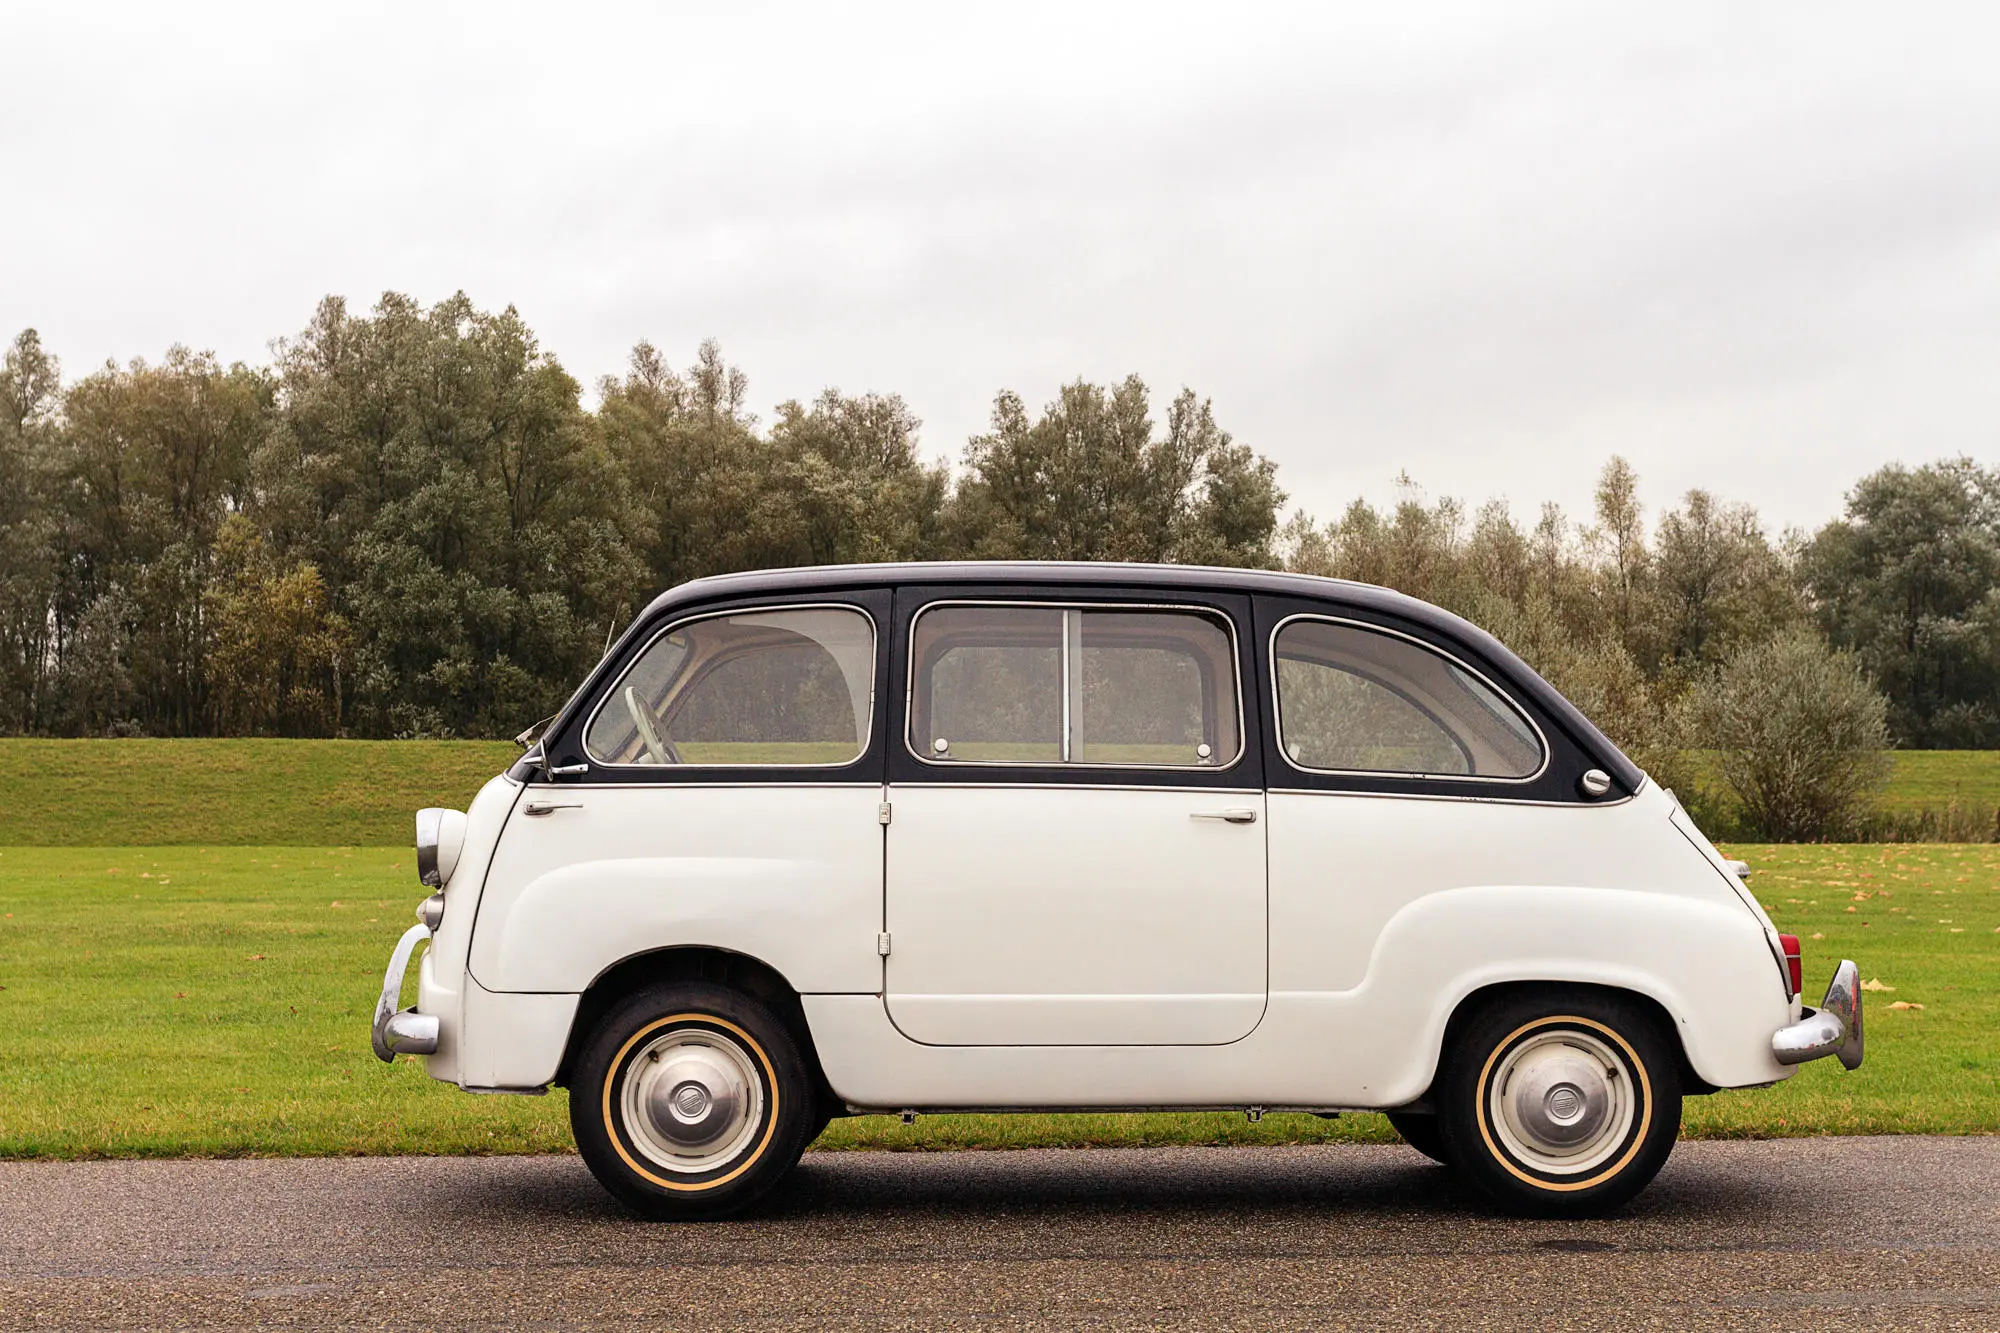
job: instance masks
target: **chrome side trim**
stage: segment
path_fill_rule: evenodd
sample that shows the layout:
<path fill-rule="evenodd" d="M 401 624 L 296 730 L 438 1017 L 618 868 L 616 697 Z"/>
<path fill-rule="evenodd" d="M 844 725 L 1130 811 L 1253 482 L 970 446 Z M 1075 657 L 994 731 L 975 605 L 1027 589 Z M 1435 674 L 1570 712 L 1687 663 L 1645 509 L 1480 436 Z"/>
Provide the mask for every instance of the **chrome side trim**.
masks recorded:
<path fill-rule="evenodd" d="M 393 950 L 376 1008 L 371 1033 L 371 1042 L 375 1055 L 385 1062 L 392 1062 L 398 1054 L 433 1054 L 437 1049 L 440 1021 L 436 1016 L 419 1014 L 416 1009 L 398 1012 L 403 978 L 416 945 L 431 938 L 431 930 L 420 923 L 406 931 Z"/>
<path fill-rule="evenodd" d="M 1270 678 L 1273 732 L 1281 759 L 1295 771 L 1322 776 L 1362 777 L 1381 780 L 1431 781 L 1507 785 L 1521 785 L 1534 782 L 1548 770 L 1553 752 L 1547 737 L 1532 714 L 1487 675 L 1440 646 L 1390 627 L 1337 615 L 1301 612 L 1283 618 L 1272 629 L 1266 646 Z M 1521 777 L 1413 773 L 1390 770 L 1317 769 L 1294 761 L 1284 742 L 1278 668 L 1278 638 L 1286 627 L 1299 621 L 1341 625 L 1404 640 L 1439 657 L 1481 682 L 1524 721 L 1535 735 L 1541 754 L 1541 763 L 1532 773 Z"/>
<path fill-rule="evenodd" d="M 1864 1056 L 1863 1019 L 1858 967 L 1852 960 L 1843 960 L 1837 967 L 1819 1011 L 1808 1010 L 1800 1020 L 1776 1031 L 1771 1039 L 1774 1058 L 1782 1065 L 1796 1065 L 1833 1055 L 1850 1071 L 1861 1066 Z"/>
<path fill-rule="evenodd" d="M 1298 788 L 1274 786 L 1268 789 L 1270 795 L 1305 795 L 1317 797 L 1437 801 L 1518 806 L 1590 812 L 1618 807 L 1637 798 L 1635 793 L 1609 801 L 1585 802 L 1568 799 L 1544 799 L 1491 795 L 1466 795 L 1393 791 L 1338 790 L 1322 788 Z"/>
<path fill-rule="evenodd" d="M 1254 797 L 1265 795 L 1263 789 L 1250 787 L 1221 787 L 1181 785 L 1171 783 L 1147 784 L 1104 782 L 1042 783 L 1024 784 L 1018 781 L 968 781 L 960 782 L 923 780 L 890 785 L 891 792 L 896 785 L 924 790 L 990 790 L 1019 791 L 1030 785 L 1034 790 L 1055 791 L 1095 791 L 1176 792 L 1209 796 L 1241 795 Z"/>

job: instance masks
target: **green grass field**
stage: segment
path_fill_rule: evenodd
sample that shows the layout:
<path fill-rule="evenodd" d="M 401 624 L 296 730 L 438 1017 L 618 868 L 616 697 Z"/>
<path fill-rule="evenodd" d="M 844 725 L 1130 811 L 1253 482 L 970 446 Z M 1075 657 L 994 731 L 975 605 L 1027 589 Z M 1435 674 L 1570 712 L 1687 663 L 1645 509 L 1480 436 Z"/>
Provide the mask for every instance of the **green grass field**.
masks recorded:
<path fill-rule="evenodd" d="M 1990 812 L 2000 807 L 2000 750 L 1983 751 L 1894 751 L 1893 775 L 1879 802 L 1884 810 L 1909 811 L 1927 808 L 1942 808 L 1954 802 L 1966 809 Z"/>
<path fill-rule="evenodd" d="M 413 810 L 426 805 L 464 807 L 478 788 L 520 754 L 509 742 L 224 740 L 54 740 L 0 737 L 0 846 L 401 846 L 410 841 Z M 1894 776 L 1880 803 L 1885 811 L 1904 813 L 1950 806 L 1981 812 L 1983 828 L 2000 805 L 2000 751 L 1907 751 L 1894 754 Z"/>
<path fill-rule="evenodd" d="M 266 739 L 184 740 L 59 740 L 0 738 L 0 846 L 163 846 L 167 845 L 406 846 L 411 842 L 414 810 L 429 805 L 465 806 L 483 783 L 508 766 L 521 751 L 510 742 L 390 741 L 325 741 Z"/>
<path fill-rule="evenodd" d="M 0 847 L 0 1158 L 552 1151 L 569 1146 L 562 1092 L 539 1099 L 470 1097 L 428 1080 L 413 1060 L 383 1067 L 367 1050 L 367 1024 L 382 964 L 420 894 L 408 850 L 373 847 Z M 1989 845 L 1735 848 L 1757 868 L 1753 884 L 1782 927 L 1807 937 L 1808 989 L 1822 988 L 1833 961 L 1845 952 L 1892 990 L 1868 993 L 1868 1064 L 1851 1076 L 1822 1060 L 1781 1088 L 1692 1100 L 1687 1110 L 1690 1134 L 1723 1137 L 1865 1132 L 1985 1133 L 2000 1130 L 2000 897 L 2000 849 Z M 1392 1135 L 1381 1116 L 1325 1121 L 1303 1116 L 1149 1115 L 1143 1116 L 926 1117 L 913 1126 L 875 1118 L 836 1123 L 820 1146 L 909 1148 L 1386 1140 Z"/>

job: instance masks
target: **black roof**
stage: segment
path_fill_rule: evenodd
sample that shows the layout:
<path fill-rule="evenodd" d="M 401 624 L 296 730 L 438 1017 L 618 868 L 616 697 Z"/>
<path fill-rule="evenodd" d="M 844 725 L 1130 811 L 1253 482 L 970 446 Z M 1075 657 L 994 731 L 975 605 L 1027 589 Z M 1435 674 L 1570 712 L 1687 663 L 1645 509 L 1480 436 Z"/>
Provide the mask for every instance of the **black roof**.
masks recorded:
<path fill-rule="evenodd" d="M 1421 623 L 1434 619 L 1440 628 L 1473 628 L 1462 619 L 1431 604 L 1376 585 L 1294 573 L 1226 567 L 1115 562 L 1000 561 L 938 561 L 814 566 L 748 571 L 711 576 L 675 586 L 658 596 L 649 606 L 647 614 L 716 597 L 892 585 L 978 584 L 1108 585 L 1273 594 L 1322 599 L 1389 612 Z"/>
<path fill-rule="evenodd" d="M 1571 703 L 1490 633 L 1442 608 L 1388 588 L 1358 582 L 1276 571 L 1203 566 L 1108 562 L 941 561 L 797 567 L 716 575 L 675 586 L 657 597 L 627 631 L 628 638 L 661 612 L 718 598 L 875 587 L 949 584 L 1146 587 L 1288 596 L 1381 613 L 1433 631 L 1471 649 L 1564 724 L 1630 791 L 1643 779 L 1642 772 Z"/>

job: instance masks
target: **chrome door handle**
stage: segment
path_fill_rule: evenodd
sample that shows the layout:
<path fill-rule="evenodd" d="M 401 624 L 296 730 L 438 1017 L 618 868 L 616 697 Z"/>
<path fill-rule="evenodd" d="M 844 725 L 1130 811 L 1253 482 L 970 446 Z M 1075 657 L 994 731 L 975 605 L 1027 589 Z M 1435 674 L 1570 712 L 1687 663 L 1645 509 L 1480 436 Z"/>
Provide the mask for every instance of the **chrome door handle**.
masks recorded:
<path fill-rule="evenodd" d="M 1217 820 L 1237 824 L 1250 824 L 1256 822 L 1258 814 L 1254 808 L 1244 807 L 1234 807 L 1215 811 L 1192 812 L 1191 818 L 1199 820 Z"/>
<path fill-rule="evenodd" d="M 581 803 L 554 803 L 537 801 L 529 803 L 523 807 L 523 814 L 530 817 L 538 817 L 547 815 L 559 809 L 576 808 L 581 808 Z"/>

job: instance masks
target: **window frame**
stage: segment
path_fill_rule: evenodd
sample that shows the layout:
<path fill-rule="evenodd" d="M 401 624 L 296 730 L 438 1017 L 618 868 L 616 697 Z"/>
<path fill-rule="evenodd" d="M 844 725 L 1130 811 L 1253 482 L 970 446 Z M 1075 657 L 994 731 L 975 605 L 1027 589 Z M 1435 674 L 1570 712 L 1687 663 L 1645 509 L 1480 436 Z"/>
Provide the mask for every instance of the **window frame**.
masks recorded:
<path fill-rule="evenodd" d="M 1313 776 L 1404 783 L 1468 783 L 1519 787 L 1535 783 L 1547 774 L 1554 759 L 1554 748 L 1536 716 L 1488 674 L 1461 657 L 1428 640 L 1382 624 L 1330 613 L 1294 612 L 1278 619 L 1265 641 L 1271 692 L 1271 726 L 1278 758 L 1295 772 Z M 1304 764 L 1293 758 L 1284 739 L 1278 638 L 1289 625 L 1302 621 L 1336 625 L 1399 639 L 1440 658 L 1484 686 L 1528 726 L 1540 751 L 1540 763 L 1526 776 L 1510 777 L 1482 774 L 1451 774 L 1375 769 L 1322 768 Z M 1362 679 L 1390 692 L 1435 722 L 1432 712 L 1385 682 L 1363 675 Z M 1465 748 L 1447 728 L 1442 728 L 1455 748 Z"/>
<path fill-rule="evenodd" d="M 628 656 L 603 689 L 575 735 L 577 748 L 592 770 L 621 775 L 630 774 L 653 775 L 686 773 L 777 772 L 822 773 L 851 769 L 865 761 L 873 748 L 881 688 L 883 660 L 881 627 L 875 615 L 858 602 L 818 601 L 810 602 L 783 602 L 726 607 L 690 614 L 662 625 Z M 589 736 L 599 716 L 617 695 L 619 686 L 659 640 L 688 625 L 725 617 L 814 610 L 835 610 L 862 616 L 870 628 L 868 717 L 858 720 L 859 748 L 852 757 L 840 761 L 808 764 L 794 763 L 718 764 L 712 763 L 642 764 L 616 763 L 600 759 L 590 747 Z"/>
<path fill-rule="evenodd" d="M 1233 770 L 1252 754 L 1245 703 L 1242 654 L 1234 617 L 1221 608 L 1202 604 L 1150 602 L 1110 602 L 972 597 L 928 599 L 913 610 L 903 646 L 904 686 L 902 745 L 906 754 L 929 769 L 940 772 L 990 770 L 1031 770 L 1042 773 L 1105 772 L 1217 774 Z M 1208 763 L 1178 764 L 1103 763 L 1068 760 L 935 760 L 912 743 L 918 666 L 916 631 L 923 617 L 933 610 L 962 607 L 1186 614 L 1219 624 L 1228 636 L 1229 678 L 1235 709 L 1238 749 L 1226 759 L 1212 757 Z M 1064 632 L 1061 651 L 1063 746 L 1067 749 L 1071 701 L 1068 634 Z"/>

